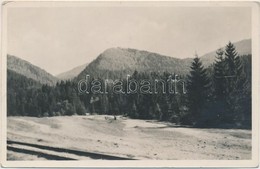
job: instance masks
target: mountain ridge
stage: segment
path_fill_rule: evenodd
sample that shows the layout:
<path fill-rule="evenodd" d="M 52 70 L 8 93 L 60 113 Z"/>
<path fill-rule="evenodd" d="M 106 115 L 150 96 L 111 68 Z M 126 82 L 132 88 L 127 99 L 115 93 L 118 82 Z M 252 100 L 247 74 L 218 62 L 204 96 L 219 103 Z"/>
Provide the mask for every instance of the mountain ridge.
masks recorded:
<path fill-rule="evenodd" d="M 114 47 L 105 50 L 82 71 L 75 79 L 82 79 L 87 74 L 97 77 L 105 78 L 109 77 L 116 78 L 121 78 L 122 76 L 126 76 L 126 74 L 132 74 L 136 70 L 139 72 L 160 72 L 158 73 L 167 72 L 173 72 L 181 75 L 185 75 L 189 72 L 190 68 L 193 58 L 186 58 L 182 59 L 163 55 L 157 53 L 141 50 L 129 48 Z M 234 43 L 237 49 L 239 55 L 251 54 L 251 39 L 246 39 Z M 200 57 L 204 67 L 207 67 L 214 63 L 217 48 L 215 51 L 209 52 L 201 56 Z M 115 76 L 112 74 L 116 74 Z"/>
<path fill-rule="evenodd" d="M 59 74 L 55 77 L 43 69 L 39 67 L 34 65 L 27 61 L 12 55 L 7 55 L 7 69 L 11 70 L 17 73 L 37 81 L 43 84 L 54 85 L 60 80 L 81 79 L 87 74 L 88 74 L 94 77 L 111 78 L 119 78 L 124 77 L 128 74 L 132 74 L 136 70 L 139 72 L 156 72 L 160 73 L 167 72 L 175 73 L 181 75 L 185 75 L 189 72 L 191 63 L 194 58 L 186 58 L 182 59 L 164 55 L 157 53 L 144 50 L 140 50 L 131 48 L 114 47 L 107 49 L 97 56 L 92 62 L 81 65 L 74 68 L 70 70 Z M 251 39 L 245 39 L 234 43 L 235 46 L 239 55 L 251 54 Z M 209 52 L 201 56 L 200 57 L 204 67 L 210 66 L 215 60 L 215 55 L 216 49 L 215 51 Z"/>
<path fill-rule="evenodd" d="M 55 77 L 43 69 L 27 61 L 12 55 L 7 54 L 7 69 L 22 75 L 28 78 L 30 78 L 41 83 L 42 84 L 55 85 L 59 80 Z"/>
<path fill-rule="evenodd" d="M 61 80 L 70 80 L 74 78 L 76 76 L 83 70 L 84 70 L 84 69 L 88 64 L 89 63 L 85 63 L 85 64 L 75 67 L 65 72 L 63 72 L 55 76 L 56 77 Z"/>
<path fill-rule="evenodd" d="M 242 55 L 251 54 L 252 52 L 252 43 L 251 39 L 245 39 L 232 43 L 235 45 L 237 53 L 240 55 Z M 216 50 L 214 51 L 212 51 L 205 54 L 200 57 L 202 61 L 205 66 L 208 66 L 215 61 Z M 224 50 L 225 50 L 225 45 L 224 47 L 219 47 Z"/>
<path fill-rule="evenodd" d="M 139 72 L 154 72 L 156 71 L 160 73 L 167 71 L 173 71 L 176 73 L 180 74 L 184 73 L 188 73 L 188 69 L 184 69 L 184 67 L 188 67 L 187 63 L 181 61 L 181 59 L 150 52 L 146 51 L 129 48 L 120 48 L 110 48 L 101 53 L 98 57 L 89 64 L 79 75 L 76 79 L 80 79 L 87 74 L 97 77 L 106 78 L 104 77 L 117 78 L 122 77 L 128 74 L 132 74 L 136 69 Z"/>

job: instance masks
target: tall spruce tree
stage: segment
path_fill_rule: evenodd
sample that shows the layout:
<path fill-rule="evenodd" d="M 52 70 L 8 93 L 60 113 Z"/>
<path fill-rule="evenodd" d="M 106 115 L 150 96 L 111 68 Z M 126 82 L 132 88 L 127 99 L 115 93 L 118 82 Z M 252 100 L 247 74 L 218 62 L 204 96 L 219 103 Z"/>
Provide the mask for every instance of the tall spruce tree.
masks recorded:
<path fill-rule="evenodd" d="M 226 79 L 227 71 L 227 66 L 224 55 L 225 53 L 226 52 L 222 50 L 224 49 L 218 49 L 216 52 L 216 59 L 214 64 L 213 79 L 213 99 L 212 112 L 215 123 L 223 122 L 225 121 L 225 117 L 227 113 L 228 109 L 227 98 L 227 83 Z"/>
<path fill-rule="evenodd" d="M 207 91 L 209 87 L 209 80 L 207 76 L 206 69 L 202 66 L 202 62 L 200 60 L 197 55 L 196 56 L 193 61 L 191 67 L 190 75 L 188 75 L 187 87 L 188 101 L 188 105 L 190 113 L 191 119 L 193 122 L 197 122 L 198 121 L 201 114 L 204 110 L 207 99 L 207 95 L 208 95 Z"/>
<path fill-rule="evenodd" d="M 216 97 L 221 99 L 222 98 L 225 96 L 225 81 L 226 69 L 225 60 L 223 56 L 224 55 L 224 51 L 222 49 L 218 49 L 216 52 L 217 55 L 216 56 L 215 65 L 214 63 L 213 79 L 214 83 L 213 84 L 214 88 L 214 92 Z"/>
<path fill-rule="evenodd" d="M 226 67 L 226 75 L 228 84 L 227 89 L 230 93 L 231 92 L 235 89 L 241 88 L 243 85 L 243 81 L 244 81 L 242 73 L 243 73 L 243 66 L 239 56 L 237 54 L 235 46 L 230 42 L 226 45 L 225 52 L 225 62 L 227 66 Z"/>
<path fill-rule="evenodd" d="M 243 114 L 242 109 L 244 105 L 243 104 L 244 100 L 245 100 L 244 96 L 245 84 L 246 80 L 242 62 L 241 62 L 240 58 L 237 53 L 234 45 L 230 42 L 229 42 L 226 47 L 225 52 L 225 57 L 226 55 L 225 61 L 227 69 L 226 74 L 226 80 L 227 86 L 226 84 L 227 94 L 227 102 L 229 106 L 229 113 L 226 119 L 229 123 L 237 122 L 242 120 L 244 115 Z"/>

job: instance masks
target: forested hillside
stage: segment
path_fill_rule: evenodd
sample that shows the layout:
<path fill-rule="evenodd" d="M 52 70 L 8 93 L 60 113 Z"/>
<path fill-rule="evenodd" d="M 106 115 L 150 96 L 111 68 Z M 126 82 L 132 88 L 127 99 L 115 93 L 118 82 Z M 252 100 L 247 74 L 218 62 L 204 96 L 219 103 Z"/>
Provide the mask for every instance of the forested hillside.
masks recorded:
<path fill-rule="evenodd" d="M 57 75 L 56 77 L 59 79 L 64 80 L 71 80 L 77 76 L 85 69 L 88 64 L 88 63 L 81 65 L 70 70 Z"/>
<path fill-rule="evenodd" d="M 39 67 L 35 66 L 28 62 L 17 57 L 11 55 L 7 55 L 7 69 L 8 69 L 20 74 L 39 82 L 43 84 L 54 85 L 55 85 L 58 80 L 58 79 Z"/>
<path fill-rule="evenodd" d="M 108 93 L 95 93 L 91 88 L 96 85 L 90 83 L 89 89 L 89 93 L 83 93 L 78 90 L 78 81 L 64 81 L 58 82 L 55 86 L 41 85 L 31 79 L 20 76 L 11 71 L 8 71 L 8 115 L 36 116 L 37 117 L 48 116 L 71 115 L 83 115 L 87 113 L 96 114 L 101 114 L 124 115 L 132 118 L 149 119 L 154 119 L 199 127 L 226 127 L 251 128 L 251 55 L 238 56 L 235 47 L 232 43 L 228 43 L 224 50 L 220 49 L 215 52 L 215 62 L 209 67 L 204 67 L 199 57 L 195 57 L 190 65 L 190 71 L 187 72 L 188 76 L 176 74 L 175 70 L 181 70 L 183 66 L 179 61 L 149 53 L 144 51 L 138 51 L 130 49 L 110 49 L 100 56 L 86 69 L 80 74 L 79 79 L 84 78 L 84 75 L 93 73 L 104 85 L 105 79 L 101 78 L 100 70 L 105 70 L 110 69 L 111 76 L 118 77 L 117 73 L 121 73 L 121 68 L 130 67 L 137 70 L 133 72 L 129 70 L 131 76 L 129 80 L 141 81 L 144 80 L 153 82 L 157 79 L 166 80 L 182 80 L 176 85 L 172 86 L 168 83 L 155 85 L 154 83 L 143 85 L 143 92 L 122 93 L 127 91 L 128 86 L 126 77 L 119 76 L 122 83 L 116 82 L 107 84 Z M 110 56 L 117 57 L 118 62 L 114 63 L 110 63 Z M 167 71 L 161 66 L 162 64 L 168 67 L 173 66 L 172 71 Z M 150 91 L 155 88 L 159 92 Z M 92 76 L 89 80 L 95 80 Z M 111 51 L 114 55 L 109 55 Z M 169 91 L 174 89 L 174 93 Z M 132 55 L 134 52 L 139 54 Z M 116 83 L 117 87 L 113 87 Z"/>
<path fill-rule="evenodd" d="M 134 71 L 150 73 L 153 72 L 157 72 L 161 74 L 164 72 L 174 72 L 181 75 L 187 74 L 189 71 L 189 62 L 184 62 L 180 59 L 162 55 L 155 53 L 133 49 L 121 48 L 111 48 L 106 50 L 102 53 L 82 71 L 76 79 L 78 80 L 84 78 L 86 74 L 88 74 L 93 77 L 107 78 L 112 79 L 122 78 L 126 78 L 127 74 L 132 75 Z"/>
<path fill-rule="evenodd" d="M 161 74 L 164 72 L 173 72 L 179 75 L 187 75 L 190 70 L 190 66 L 193 60 L 192 58 L 180 59 L 159 54 L 151 52 L 134 49 L 124 48 L 111 48 L 106 50 L 102 53 L 93 61 L 86 67 L 77 67 L 71 71 L 66 72 L 58 76 L 61 79 L 72 79 L 72 77 L 76 77 L 77 80 L 84 78 L 86 73 L 93 77 L 97 77 L 113 79 L 120 78 L 125 78 L 128 73 L 129 75 L 133 74 L 135 70 L 139 72 L 157 72 Z M 251 39 L 247 39 L 245 40 L 239 41 L 234 44 L 239 55 L 246 55 L 251 54 Z M 215 50 L 200 57 L 202 62 L 205 67 L 211 66 L 215 60 Z M 224 45 L 221 49 L 225 49 Z M 63 78 L 67 76 L 70 78 Z M 77 73 L 74 71 L 77 70 Z"/>
<path fill-rule="evenodd" d="M 252 50 L 251 47 L 252 49 L 251 39 L 244 39 L 246 40 L 242 40 L 235 43 L 233 44 L 236 46 L 236 50 L 237 52 L 240 56 L 252 54 Z M 216 51 L 212 51 L 210 52 L 205 54 L 201 56 L 201 59 L 202 63 L 206 66 L 210 66 L 213 62 L 214 64 L 215 58 L 216 60 L 215 55 Z M 225 46 L 224 46 L 220 48 L 223 50 L 225 50 Z"/>

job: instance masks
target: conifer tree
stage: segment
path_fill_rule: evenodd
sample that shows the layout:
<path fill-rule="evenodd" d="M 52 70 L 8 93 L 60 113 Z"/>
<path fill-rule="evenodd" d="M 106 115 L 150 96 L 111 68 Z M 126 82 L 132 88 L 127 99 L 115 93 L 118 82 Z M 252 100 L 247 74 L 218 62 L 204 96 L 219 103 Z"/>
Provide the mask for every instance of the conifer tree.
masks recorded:
<path fill-rule="evenodd" d="M 228 109 L 227 98 L 227 83 L 226 79 L 227 73 L 227 66 L 226 61 L 224 55 L 225 52 L 221 49 L 218 49 L 216 52 L 216 59 L 214 64 L 213 73 L 213 101 L 213 105 L 211 105 L 211 109 L 212 113 L 215 123 L 223 122 L 225 121 L 225 117 L 227 114 Z"/>
<path fill-rule="evenodd" d="M 242 104 L 245 100 L 244 96 L 245 84 L 246 80 L 244 71 L 243 70 L 243 65 L 237 53 L 234 45 L 230 42 L 229 42 L 226 47 L 225 52 L 225 57 L 226 55 L 225 61 L 227 69 L 226 73 L 227 75 L 226 81 L 227 85 L 226 84 L 227 94 L 227 102 L 229 106 L 229 113 L 226 120 L 230 123 L 232 123 L 236 121 L 240 121 L 243 115 L 242 109 L 244 105 Z"/>
<path fill-rule="evenodd" d="M 207 99 L 207 91 L 209 87 L 209 80 L 207 76 L 206 69 L 202 66 L 202 62 L 200 60 L 196 54 L 196 56 L 192 63 L 190 74 L 191 75 L 188 75 L 187 89 L 188 99 L 188 106 L 191 114 L 190 114 L 193 121 L 196 122 L 200 116 L 205 106 Z"/>
<path fill-rule="evenodd" d="M 214 68 L 213 76 L 214 86 L 214 92 L 217 98 L 223 98 L 225 94 L 225 80 L 226 70 L 225 61 L 223 56 L 224 52 L 222 49 L 218 49 L 216 53 L 217 54 L 216 57 L 217 60 L 215 61 Z"/>
<path fill-rule="evenodd" d="M 226 75 L 228 84 L 227 89 L 230 93 L 231 92 L 235 89 L 241 88 L 243 85 L 243 81 L 244 81 L 242 73 L 243 73 L 243 66 L 241 61 L 240 58 L 237 53 L 234 45 L 230 42 L 226 45 L 225 51 L 225 55 L 226 71 Z"/>

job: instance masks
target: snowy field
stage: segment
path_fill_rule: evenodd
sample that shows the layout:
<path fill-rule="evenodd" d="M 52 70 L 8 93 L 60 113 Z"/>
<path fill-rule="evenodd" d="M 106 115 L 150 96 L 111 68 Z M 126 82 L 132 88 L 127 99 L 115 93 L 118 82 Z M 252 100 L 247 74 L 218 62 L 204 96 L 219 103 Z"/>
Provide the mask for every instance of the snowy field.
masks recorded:
<path fill-rule="evenodd" d="M 112 116 L 94 115 L 89 116 L 72 116 L 36 118 L 32 117 L 8 117 L 8 152 L 7 154 L 8 160 L 92 160 L 96 159 L 119 160 L 137 159 L 144 160 L 205 160 L 215 160 L 219 159 L 228 160 L 240 160 L 251 159 L 251 130 L 227 129 L 201 129 L 176 126 L 170 123 L 166 123 L 148 120 L 136 120 L 118 116 L 114 121 Z"/>

